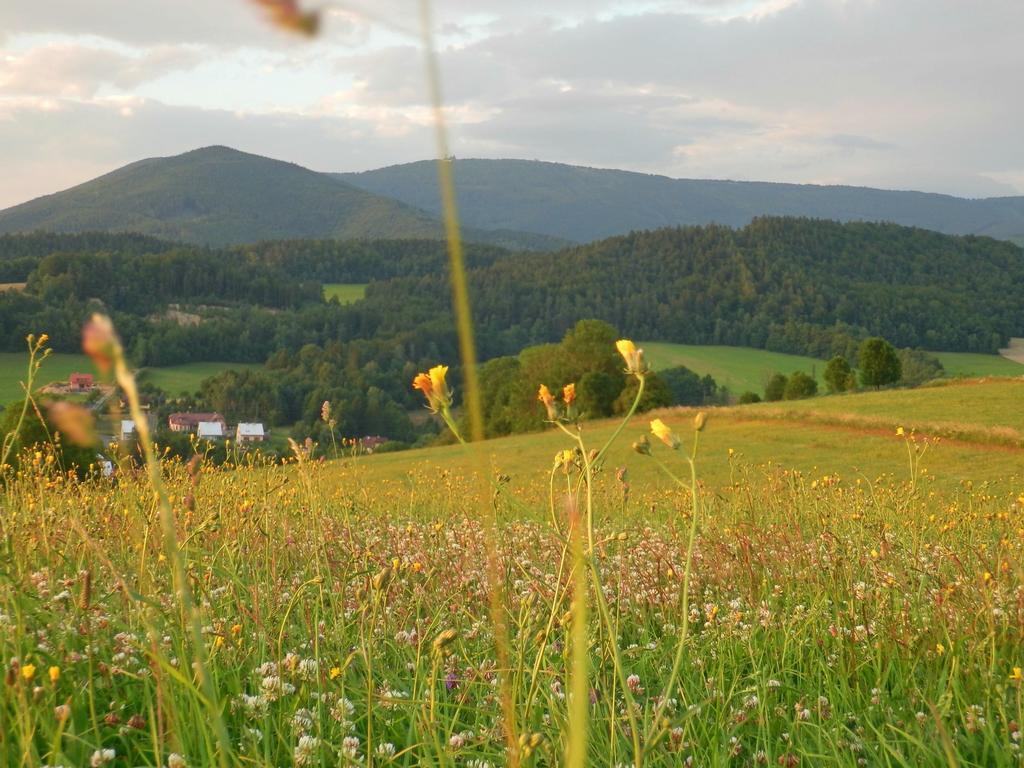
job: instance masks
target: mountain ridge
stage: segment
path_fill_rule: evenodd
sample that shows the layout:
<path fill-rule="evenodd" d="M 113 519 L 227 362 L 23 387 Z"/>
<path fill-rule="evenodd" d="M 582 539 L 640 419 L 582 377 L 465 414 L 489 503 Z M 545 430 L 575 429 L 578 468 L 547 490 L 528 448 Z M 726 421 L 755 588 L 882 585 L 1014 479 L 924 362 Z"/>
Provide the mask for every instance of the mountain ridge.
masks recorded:
<path fill-rule="evenodd" d="M 393 199 L 382 197 L 291 162 L 272 159 L 216 144 L 172 156 L 141 159 L 86 182 L 0 211 L 0 234 L 42 230 L 60 232 L 134 232 L 193 244 L 221 246 L 290 238 L 368 239 L 373 238 L 405 239 L 418 238 L 443 239 L 444 225 L 434 216 Z M 560 239 L 528 233 L 484 232 L 469 228 L 466 239 L 509 247 L 545 249 L 565 245 Z"/>
<path fill-rule="evenodd" d="M 823 185 L 720 179 L 678 179 L 663 175 L 571 165 L 548 161 L 508 159 L 498 160 L 467 158 L 453 161 L 462 219 L 470 226 L 519 228 L 527 220 L 532 230 L 584 243 L 635 230 L 713 223 L 742 227 L 758 216 L 802 216 L 847 221 L 885 221 L 952 234 L 980 234 L 1005 239 L 1024 238 L 1024 196 L 962 198 L 942 193 L 884 189 L 850 185 Z M 340 173 L 333 176 L 374 193 L 389 196 L 431 212 L 436 204 L 435 161 L 426 160 L 355 173 Z"/>

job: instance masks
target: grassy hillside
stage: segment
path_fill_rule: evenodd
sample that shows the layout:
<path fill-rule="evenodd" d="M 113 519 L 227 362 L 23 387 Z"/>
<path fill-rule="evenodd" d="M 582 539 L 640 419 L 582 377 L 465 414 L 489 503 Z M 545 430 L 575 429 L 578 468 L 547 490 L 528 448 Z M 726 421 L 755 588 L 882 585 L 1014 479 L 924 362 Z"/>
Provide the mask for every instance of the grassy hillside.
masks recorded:
<path fill-rule="evenodd" d="M 762 394 L 766 378 L 776 371 L 788 375 L 797 370 L 816 375 L 820 389 L 824 391 L 823 373 L 827 361 L 810 357 L 771 352 L 764 350 L 740 347 L 705 345 L 687 345 L 662 342 L 642 342 L 648 361 L 656 371 L 681 365 L 701 375 L 711 375 L 719 384 L 727 386 L 735 396 L 747 390 Z M 996 355 L 973 353 L 943 352 L 930 352 L 943 363 L 948 377 L 1024 376 L 1024 365 Z"/>
<path fill-rule="evenodd" d="M 759 215 L 789 215 L 831 219 L 887 221 L 954 234 L 982 234 L 1005 239 L 1024 236 L 1024 196 L 972 200 L 937 194 L 852 187 L 686 179 L 534 161 L 466 159 L 455 161 L 455 175 L 461 212 L 467 224 L 475 227 L 523 229 L 585 242 L 634 230 L 676 225 L 719 223 L 740 227 Z M 384 195 L 437 214 L 439 207 L 434 161 L 423 161 L 358 173 L 338 174 L 339 178 L 375 194 Z"/>
<path fill-rule="evenodd" d="M 229 362 L 197 362 L 174 366 L 147 368 L 140 372 L 139 376 L 140 380 L 152 383 L 172 395 L 191 394 L 198 391 L 203 380 L 216 375 L 226 370 L 258 369 L 263 367 L 257 364 L 252 364 Z"/>
<path fill-rule="evenodd" d="M 374 195 L 329 176 L 296 165 L 221 147 L 207 147 L 171 157 L 145 159 L 70 189 L 0 211 L 0 232 L 52 231 L 57 232 L 109 231 L 139 233 L 184 242 L 212 245 L 226 245 L 287 238 L 442 238 L 444 229 L 436 217 L 395 200 Z M 521 248 L 548 248 L 561 243 L 548 237 L 508 232 L 492 233 L 469 231 L 466 238 Z"/>
<path fill-rule="evenodd" d="M 19 383 L 26 379 L 27 353 L 0 352 L 0 406 L 22 398 L 23 391 Z M 55 353 L 45 360 L 35 386 L 44 386 L 50 382 L 66 381 L 71 373 L 96 373 L 91 360 L 84 355 L 77 354 Z"/>
<path fill-rule="evenodd" d="M 762 394 L 767 379 L 774 371 L 789 375 L 797 370 L 816 375 L 820 387 L 824 386 L 823 373 L 826 362 L 814 358 L 740 347 L 706 345 L 687 345 L 662 342 L 640 342 L 650 364 L 656 371 L 676 366 L 684 366 L 701 375 L 711 375 L 719 385 L 724 385 L 735 395 L 748 391 Z"/>
<path fill-rule="evenodd" d="M 899 425 L 922 436 L 944 437 L 938 444 L 929 448 L 923 465 L 937 486 L 949 491 L 965 480 L 990 481 L 1011 492 L 1024 482 L 1024 418 L 1018 405 L 1024 397 L 1024 381 L 995 380 L 984 382 L 951 383 L 941 387 L 822 397 L 788 403 L 710 409 L 707 427 L 701 438 L 699 472 L 701 479 L 716 488 L 743 474 L 759 477 L 785 469 L 796 469 L 813 478 L 836 472 L 848 482 L 887 475 L 905 478 L 908 472 L 907 446 L 895 433 Z M 565 436 L 554 429 L 543 432 L 490 440 L 481 447 L 491 467 L 510 476 L 513 491 L 528 499 L 545 490 L 549 464 L 547 458 L 566 446 Z M 375 456 L 359 460 L 373 482 L 405 484 L 410 477 L 427 477 L 444 469 L 459 473 L 469 472 L 473 462 L 457 445 Z M 634 487 L 668 487 L 656 466 L 631 452 L 630 444 L 647 432 L 648 416 L 635 418 L 610 454 L 610 467 L 627 466 Z M 690 434 L 693 409 L 669 409 L 657 414 L 682 434 Z M 598 445 L 612 430 L 616 422 L 597 422 L 586 425 L 587 441 Z M 613 476 L 604 477 L 605 488 L 614 488 Z"/>
<path fill-rule="evenodd" d="M 1024 365 L 1000 356 L 969 353 L 949 352 L 933 352 L 932 354 L 940 360 L 944 367 L 948 376 L 980 377 L 985 376 L 1019 376 L 1024 375 Z"/>
<path fill-rule="evenodd" d="M 254 364 L 220 362 L 201 362 L 158 368 L 146 368 L 140 374 L 140 380 L 151 382 L 173 395 L 193 393 L 197 391 L 202 380 L 228 369 L 260 368 Z M 72 372 L 97 373 L 90 359 L 81 354 L 54 353 L 44 361 L 37 382 L 37 388 L 52 382 L 65 381 Z M 0 353 L 0 405 L 18 400 L 22 392 L 19 382 L 24 380 L 28 356 L 22 353 Z"/>

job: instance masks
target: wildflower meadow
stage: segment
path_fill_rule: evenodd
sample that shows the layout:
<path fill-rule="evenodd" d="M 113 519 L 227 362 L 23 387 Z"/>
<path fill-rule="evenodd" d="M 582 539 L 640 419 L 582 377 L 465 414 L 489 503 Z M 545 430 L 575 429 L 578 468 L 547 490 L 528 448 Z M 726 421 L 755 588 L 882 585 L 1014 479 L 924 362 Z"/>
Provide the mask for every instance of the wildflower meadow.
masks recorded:
<path fill-rule="evenodd" d="M 0 650 L 4 666 L 0 760 L 4 765 L 93 766 L 677 766 L 1008 766 L 1021 764 L 1024 587 L 1021 581 L 1021 499 L 980 487 L 939 494 L 925 484 L 928 442 L 900 430 L 907 454 L 897 479 L 871 483 L 785 472 L 757 476 L 741 471 L 728 483 L 712 485 L 701 480 L 701 439 L 716 426 L 703 412 L 684 425 L 626 414 L 592 446 L 576 415 L 573 385 L 556 394 L 541 386 L 537 416 L 565 440 L 557 454 L 534 457 L 549 479 L 540 494 L 524 498 L 467 442 L 470 472 L 432 471 L 391 483 L 368 479 L 365 457 L 313 461 L 310 446 L 296 443 L 283 466 L 249 455 L 216 467 L 203 459 L 160 461 L 159 446 L 145 445 L 144 460 L 124 460 L 112 477 L 79 477 L 61 466 L 54 442 L 25 449 L 17 466 L 5 463 L 0 521 L 4 551 L 0 585 Z M 98 318 L 85 331 L 86 349 L 118 379 L 134 409 L 138 405 L 114 330 Z M 458 435 L 446 367 L 440 365 L 414 379 L 429 408 Z M 625 339 L 617 347 L 642 395 L 646 367 L 641 350 Z M 606 458 L 627 427 L 645 426 L 623 467 Z M 668 485 L 632 487 L 629 466 L 655 468 Z"/>

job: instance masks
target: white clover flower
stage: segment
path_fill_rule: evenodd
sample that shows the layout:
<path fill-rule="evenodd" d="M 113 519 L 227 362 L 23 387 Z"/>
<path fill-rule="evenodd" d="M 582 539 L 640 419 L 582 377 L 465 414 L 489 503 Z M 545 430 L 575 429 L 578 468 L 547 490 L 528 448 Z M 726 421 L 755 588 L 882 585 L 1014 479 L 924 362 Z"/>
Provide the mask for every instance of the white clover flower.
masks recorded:
<path fill-rule="evenodd" d="M 101 768 L 115 759 L 116 755 L 116 751 L 111 748 L 101 749 L 95 750 L 91 757 L 90 762 L 91 768 Z"/>
<path fill-rule="evenodd" d="M 317 676 L 319 667 L 317 659 L 303 659 L 298 666 L 298 673 L 301 678 L 308 681 L 315 680 Z"/>
<path fill-rule="evenodd" d="M 360 738 L 353 736 L 348 736 L 343 739 L 341 750 L 343 755 L 354 760 L 358 758 L 360 743 Z"/>
<path fill-rule="evenodd" d="M 299 708 L 292 717 L 292 725 L 300 732 L 304 732 L 312 729 L 314 722 L 314 716 L 311 710 L 304 708 Z"/>
<path fill-rule="evenodd" d="M 392 758 L 396 753 L 396 748 L 394 744 L 389 742 L 378 744 L 376 750 L 376 754 L 380 757 L 386 759 Z"/>
<path fill-rule="evenodd" d="M 167 768 L 187 768 L 187 764 L 185 758 L 181 755 L 177 753 L 171 753 L 168 757 Z"/>
<path fill-rule="evenodd" d="M 316 760 L 316 753 L 319 748 L 320 742 L 318 738 L 307 735 L 302 735 L 293 752 L 295 766 L 305 766 L 310 764 Z"/>

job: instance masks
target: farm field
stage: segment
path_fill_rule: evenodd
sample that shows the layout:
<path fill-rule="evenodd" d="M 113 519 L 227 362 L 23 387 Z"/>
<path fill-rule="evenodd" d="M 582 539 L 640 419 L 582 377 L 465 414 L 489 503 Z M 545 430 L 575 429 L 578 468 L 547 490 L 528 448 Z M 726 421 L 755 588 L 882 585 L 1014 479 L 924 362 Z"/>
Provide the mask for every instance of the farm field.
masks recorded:
<path fill-rule="evenodd" d="M 980 377 L 985 376 L 1024 376 L 1024 365 L 998 355 L 990 355 L 971 353 L 943 352 L 933 352 L 932 354 L 939 359 L 945 369 L 948 376 Z"/>
<path fill-rule="evenodd" d="M 25 380 L 28 358 L 27 353 L 0 352 L 0 406 L 23 397 L 23 392 L 19 383 Z M 43 364 L 36 383 L 37 387 L 58 381 L 66 381 L 71 373 L 79 372 L 86 373 L 95 373 L 95 368 L 89 358 L 80 354 L 54 353 L 49 356 Z"/>
<path fill-rule="evenodd" d="M 144 369 L 140 374 L 140 381 L 150 381 L 173 395 L 195 392 L 203 379 L 228 369 L 253 369 L 262 367 L 255 364 L 219 362 L 202 362 L 166 367 Z M 89 358 L 81 354 L 53 353 L 44 362 L 36 386 L 43 386 L 54 381 L 66 381 L 69 375 L 75 372 L 96 373 L 95 368 Z M 22 392 L 19 382 L 24 380 L 27 362 L 27 353 L 0 353 L 0 405 L 18 400 Z"/>
<path fill-rule="evenodd" d="M 684 442 L 679 453 L 652 437 L 649 457 L 628 447 L 647 430 L 649 414 L 629 421 L 587 495 L 579 456 L 551 461 L 573 441 L 557 430 L 487 442 L 475 459 L 459 446 L 320 463 L 297 451 L 295 463 L 224 470 L 166 464 L 171 528 L 161 528 L 144 474 L 82 484 L 51 476 L 40 459 L 3 490 L 11 512 L 0 521 L 9 549 L 9 577 L 0 588 L 0 654 L 11 660 L 0 714 L 12 725 L 0 749 L 7 762 L 132 765 L 318 765 L 559 766 L 574 734 L 586 728 L 586 765 L 768 765 L 1016 766 L 1021 664 L 1021 448 L 951 440 L 928 446 L 886 429 L 803 422 L 745 407 L 712 410 L 700 438 L 697 487 L 673 482 L 658 464 L 684 479 L 695 412 L 670 409 L 660 414 Z M 993 381 L 936 387 L 925 400 L 904 401 L 911 392 L 881 392 L 922 419 L 935 419 L 970 391 L 984 424 L 1024 383 Z M 856 415 L 873 410 L 875 393 L 823 399 Z M 614 421 L 584 427 L 588 448 L 612 436 Z M 566 538 L 575 508 L 590 511 L 577 535 Z M 574 720 L 573 698 L 587 703 L 585 720 Z"/>
<path fill-rule="evenodd" d="M 227 370 L 255 370 L 263 367 L 258 364 L 227 362 L 199 362 L 165 367 L 143 369 L 139 374 L 140 381 L 150 381 L 171 395 L 191 394 L 199 390 L 201 382 L 205 379 Z"/>
<path fill-rule="evenodd" d="M 642 342 L 648 361 L 656 371 L 681 364 L 702 376 L 710 375 L 721 385 L 725 385 L 734 396 L 748 390 L 763 395 L 765 381 L 774 371 L 788 375 L 797 370 L 816 375 L 820 391 L 825 392 L 823 374 L 827 361 L 804 356 L 786 354 L 751 348 L 723 346 L 687 345 L 662 342 Z M 1024 366 L 1000 356 L 974 353 L 932 352 L 942 362 L 948 377 L 1015 376 L 1024 375 Z"/>
<path fill-rule="evenodd" d="M 781 372 L 787 376 L 797 370 L 816 375 L 820 388 L 824 388 L 823 374 L 826 362 L 814 358 L 743 347 L 707 345 L 689 345 L 650 341 L 637 343 L 644 349 L 648 363 L 656 370 L 682 365 L 701 375 L 711 375 L 719 385 L 725 385 L 735 396 L 747 391 L 763 394 L 765 382 L 772 373 Z"/>
<path fill-rule="evenodd" d="M 325 284 L 323 287 L 325 300 L 329 301 L 336 298 L 340 304 L 350 304 L 360 300 L 365 297 L 366 284 Z"/>

